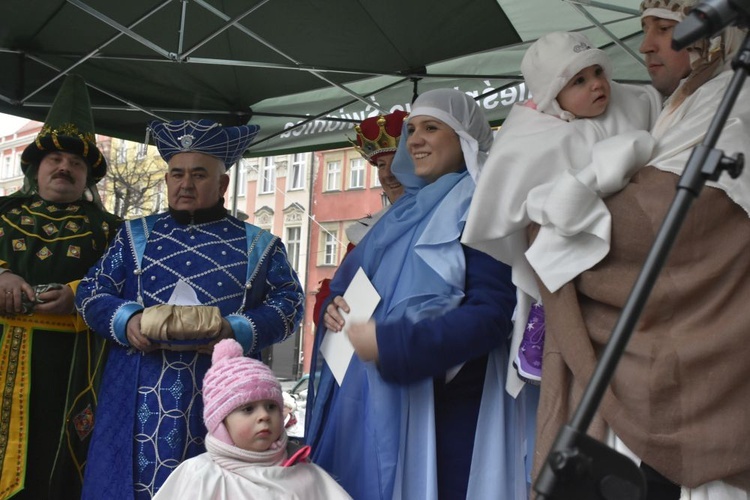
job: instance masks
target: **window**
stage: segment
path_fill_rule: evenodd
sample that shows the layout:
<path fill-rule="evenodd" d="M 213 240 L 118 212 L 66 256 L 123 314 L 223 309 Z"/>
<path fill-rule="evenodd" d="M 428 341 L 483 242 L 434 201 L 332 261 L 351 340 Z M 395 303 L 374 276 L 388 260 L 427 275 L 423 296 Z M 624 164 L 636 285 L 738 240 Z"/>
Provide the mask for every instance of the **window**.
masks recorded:
<path fill-rule="evenodd" d="M 11 161 L 12 177 L 19 177 L 23 175 L 21 168 L 21 162 L 16 160 L 14 156 L 14 159 Z"/>
<path fill-rule="evenodd" d="M 262 162 L 261 169 L 261 188 L 260 193 L 265 194 L 274 192 L 275 188 L 275 180 L 276 176 L 275 167 L 271 157 L 265 157 Z"/>
<path fill-rule="evenodd" d="M 3 178 L 8 178 L 12 177 L 13 173 L 12 162 L 12 157 L 10 156 L 6 156 L 3 158 L 2 177 Z"/>
<path fill-rule="evenodd" d="M 131 204 L 130 210 L 130 214 L 137 216 L 143 215 L 142 209 L 143 209 L 144 197 L 137 197 L 137 194 L 134 194 Z M 142 184 L 137 183 L 132 189 L 133 193 L 139 193 L 143 192 Z"/>
<path fill-rule="evenodd" d="M 301 227 L 287 227 L 286 242 L 286 247 L 289 261 L 296 272 L 298 270 L 301 244 Z"/>
<path fill-rule="evenodd" d="M 372 170 L 371 177 L 372 181 L 371 183 L 371 187 L 380 187 L 381 185 L 378 174 L 378 167 L 376 166 L 372 166 Z"/>
<path fill-rule="evenodd" d="M 245 160 L 241 160 L 238 166 L 237 174 L 235 177 L 235 181 L 237 184 L 237 196 L 246 196 L 247 178 L 247 166 Z"/>
<path fill-rule="evenodd" d="M 324 234 L 324 254 L 323 265 L 337 265 L 337 230 L 325 230 L 323 234 Z"/>
<path fill-rule="evenodd" d="M 270 231 L 272 231 L 272 227 L 274 220 L 274 211 L 270 207 L 264 206 L 255 212 L 255 224 L 263 229 Z"/>
<path fill-rule="evenodd" d="M 326 190 L 328 191 L 339 190 L 341 182 L 341 163 L 338 161 L 327 162 L 326 175 Z"/>
<path fill-rule="evenodd" d="M 125 164 L 127 161 L 127 150 L 124 141 L 123 142 L 120 147 L 116 149 L 116 161 L 115 159 L 116 164 Z"/>
<path fill-rule="evenodd" d="M 120 216 L 121 218 L 124 214 L 122 213 L 123 209 L 123 204 L 122 193 L 115 190 L 114 214 Z"/>
<path fill-rule="evenodd" d="M 137 148 L 136 157 L 139 160 L 145 158 L 147 154 L 148 144 L 138 144 Z"/>
<path fill-rule="evenodd" d="M 365 177 L 364 159 L 360 158 L 356 159 L 352 159 L 350 162 L 350 170 L 349 187 L 350 189 L 357 188 L 363 188 L 365 183 L 364 177 Z"/>
<path fill-rule="evenodd" d="M 162 211 L 165 203 L 165 183 L 161 182 L 156 188 L 156 194 L 154 202 L 154 206 L 152 207 L 153 213 L 157 213 Z"/>
<path fill-rule="evenodd" d="M 10 154 L 3 157 L 2 162 L 2 169 L 0 173 L 0 177 L 5 179 L 22 176 L 20 165 L 20 161 L 16 161 L 16 156 L 12 151 Z"/>
<path fill-rule="evenodd" d="M 290 185 L 289 189 L 292 190 L 303 189 L 305 186 L 305 175 L 306 171 L 305 154 L 303 153 L 293 154 L 293 158 L 290 175 L 291 179 L 289 181 Z"/>

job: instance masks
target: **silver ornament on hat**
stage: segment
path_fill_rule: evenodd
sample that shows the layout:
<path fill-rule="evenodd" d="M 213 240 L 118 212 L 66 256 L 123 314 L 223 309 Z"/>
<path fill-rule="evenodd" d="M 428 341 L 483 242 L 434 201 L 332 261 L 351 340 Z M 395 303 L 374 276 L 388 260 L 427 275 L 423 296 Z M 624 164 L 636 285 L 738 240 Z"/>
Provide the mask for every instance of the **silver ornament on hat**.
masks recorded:
<path fill-rule="evenodd" d="M 195 138 L 192 134 L 188 134 L 178 137 L 178 139 L 181 145 L 184 149 L 187 149 L 191 147 L 194 142 Z"/>

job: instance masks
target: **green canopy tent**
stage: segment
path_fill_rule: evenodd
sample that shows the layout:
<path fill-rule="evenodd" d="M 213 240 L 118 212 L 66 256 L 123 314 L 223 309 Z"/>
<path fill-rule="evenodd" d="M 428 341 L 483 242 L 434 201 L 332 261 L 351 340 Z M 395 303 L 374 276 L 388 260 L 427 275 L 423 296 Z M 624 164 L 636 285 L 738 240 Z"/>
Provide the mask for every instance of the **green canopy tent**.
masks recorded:
<path fill-rule="evenodd" d="M 501 123 L 510 105 L 526 96 L 518 68 L 526 46 L 542 34 L 556 30 L 581 30 L 613 57 L 617 80 L 646 81 L 648 76 L 637 54 L 640 32 L 636 0 L 579 1 L 549 0 L 219 0 L 5 0 L 0 3 L 0 63 L 0 112 L 42 121 L 66 73 L 78 73 L 88 81 L 98 133 L 142 142 L 148 121 L 209 118 L 229 125 L 250 122 L 261 125 L 261 131 L 247 154 L 257 156 L 346 145 L 347 131 L 368 114 L 408 107 L 415 93 L 438 87 L 455 87 L 477 96 L 494 125 Z"/>

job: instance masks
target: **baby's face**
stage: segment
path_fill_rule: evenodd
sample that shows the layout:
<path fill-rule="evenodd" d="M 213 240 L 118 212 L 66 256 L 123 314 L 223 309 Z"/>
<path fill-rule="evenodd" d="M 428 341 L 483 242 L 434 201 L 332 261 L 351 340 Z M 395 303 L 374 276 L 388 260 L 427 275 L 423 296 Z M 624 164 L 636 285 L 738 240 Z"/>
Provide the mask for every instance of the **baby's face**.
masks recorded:
<path fill-rule="evenodd" d="M 224 423 L 230 436 L 237 447 L 250 451 L 258 452 L 270 450 L 271 445 L 279 439 L 283 431 L 283 425 L 282 410 L 276 402 L 271 400 L 262 400 L 247 404 L 234 410 L 225 418 Z"/>
<path fill-rule="evenodd" d="M 610 85 L 601 66 L 593 65 L 583 69 L 570 80 L 557 96 L 558 103 L 562 109 L 571 113 L 579 118 L 590 118 L 598 116 L 604 112 L 608 106 L 610 95 Z"/>

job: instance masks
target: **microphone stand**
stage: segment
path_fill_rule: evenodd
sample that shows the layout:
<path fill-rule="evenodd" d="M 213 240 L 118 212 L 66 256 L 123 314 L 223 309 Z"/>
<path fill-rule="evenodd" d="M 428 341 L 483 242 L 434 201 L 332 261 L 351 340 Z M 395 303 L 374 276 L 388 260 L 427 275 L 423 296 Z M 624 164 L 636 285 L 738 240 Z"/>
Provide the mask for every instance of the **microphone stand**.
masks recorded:
<path fill-rule="evenodd" d="M 570 422 L 561 428 L 534 487 L 538 500 L 628 500 L 645 499 L 646 489 L 642 473 L 633 461 L 609 447 L 585 434 L 609 384 L 618 363 L 638 321 L 651 291 L 691 205 L 698 196 L 706 180 L 716 181 L 725 169 L 732 178 L 739 177 L 744 165 L 744 157 L 741 152 L 735 159 L 726 156 L 714 147 L 750 69 L 750 35 L 746 35 L 740 50 L 732 61 L 733 75 L 702 143 L 695 147 L 679 180 L 675 197 L 660 228 L 642 269 L 628 298 L 579 404 Z"/>

